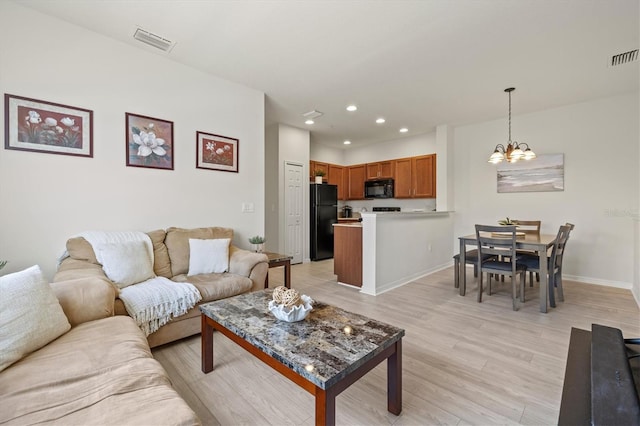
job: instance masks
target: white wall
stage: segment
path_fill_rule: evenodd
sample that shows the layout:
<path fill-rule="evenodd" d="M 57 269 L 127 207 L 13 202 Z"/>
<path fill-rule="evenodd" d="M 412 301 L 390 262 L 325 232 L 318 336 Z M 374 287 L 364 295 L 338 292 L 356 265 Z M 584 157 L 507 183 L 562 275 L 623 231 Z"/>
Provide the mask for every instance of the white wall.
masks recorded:
<path fill-rule="evenodd" d="M 350 165 L 366 163 L 422 155 L 431 154 L 436 152 L 436 132 L 423 134 L 399 138 L 362 147 L 357 147 L 346 149 L 344 155 L 345 161 L 344 165 Z"/>
<path fill-rule="evenodd" d="M 495 223 L 506 216 L 523 219 L 541 219 L 543 233 L 556 233 L 560 225 L 570 221 L 576 225 L 568 244 L 564 267 L 564 276 L 586 282 L 630 288 L 638 262 L 638 253 L 634 251 L 635 221 L 638 210 L 639 190 L 639 123 L 638 92 L 512 117 L 512 134 L 515 140 L 528 143 L 537 154 L 563 153 L 565 162 L 565 190 L 561 192 L 521 193 L 498 194 L 496 187 L 496 168 L 486 161 L 497 143 L 505 143 L 507 135 L 507 120 L 503 119 L 460 127 L 455 130 L 455 216 L 454 237 L 473 233 L 475 223 Z"/>
<path fill-rule="evenodd" d="M 310 144 L 309 154 L 310 156 L 310 160 L 340 165 L 345 165 L 345 156 L 346 150 L 342 149 L 339 149 L 316 143 L 312 141 Z"/>
<path fill-rule="evenodd" d="M 70 236 L 85 230 L 136 230 L 145 231 L 172 226 L 228 226 L 236 230 L 235 243 L 249 249 L 247 237 L 264 232 L 264 94 L 205 74 L 171 61 L 170 55 L 150 53 L 145 49 L 137 49 L 23 7 L 13 2 L 1 1 L 0 11 L 0 92 L 40 99 L 94 110 L 94 158 L 87 158 L 0 149 L 0 258 L 11 261 L 3 272 L 12 272 L 38 263 L 49 278 L 54 274 L 57 259 Z M 125 166 L 125 111 L 174 121 L 174 170 L 157 170 Z M 239 174 L 195 169 L 196 130 L 239 138 Z M 241 213 L 242 202 L 254 203 L 255 213 Z"/>
<path fill-rule="evenodd" d="M 280 190 L 279 143 L 279 124 L 272 124 L 265 129 L 265 180 L 264 184 L 265 194 L 265 235 L 266 241 L 265 246 L 268 251 L 280 252 L 280 237 L 279 233 L 280 213 Z"/>

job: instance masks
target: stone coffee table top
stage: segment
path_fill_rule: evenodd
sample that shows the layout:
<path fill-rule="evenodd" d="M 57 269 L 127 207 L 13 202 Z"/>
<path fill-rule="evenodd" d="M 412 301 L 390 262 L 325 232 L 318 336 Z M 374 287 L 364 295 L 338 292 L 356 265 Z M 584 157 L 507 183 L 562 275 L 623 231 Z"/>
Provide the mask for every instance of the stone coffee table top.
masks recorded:
<path fill-rule="evenodd" d="M 268 311 L 268 302 L 272 300 L 273 290 L 268 289 L 249 293 L 201 305 L 201 312 L 268 355 L 290 368 L 322 389 L 330 387 L 375 356 L 399 340 L 404 336 L 404 330 L 321 302 L 314 302 L 313 309 L 303 321 L 291 323 L 278 320 Z"/>

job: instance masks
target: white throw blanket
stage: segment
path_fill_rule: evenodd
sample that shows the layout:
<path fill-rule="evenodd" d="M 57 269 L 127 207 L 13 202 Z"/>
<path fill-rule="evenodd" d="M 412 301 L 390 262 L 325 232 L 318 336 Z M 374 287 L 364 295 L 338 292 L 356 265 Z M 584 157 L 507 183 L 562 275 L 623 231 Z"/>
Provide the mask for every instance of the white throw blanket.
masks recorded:
<path fill-rule="evenodd" d="M 202 298 L 199 292 L 192 284 L 175 282 L 163 277 L 156 277 L 141 283 L 136 284 L 121 289 L 119 297 L 124 303 L 128 313 L 132 317 L 147 336 L 156 331 L 173 317 L 183 315 L 197 303 Z"/>

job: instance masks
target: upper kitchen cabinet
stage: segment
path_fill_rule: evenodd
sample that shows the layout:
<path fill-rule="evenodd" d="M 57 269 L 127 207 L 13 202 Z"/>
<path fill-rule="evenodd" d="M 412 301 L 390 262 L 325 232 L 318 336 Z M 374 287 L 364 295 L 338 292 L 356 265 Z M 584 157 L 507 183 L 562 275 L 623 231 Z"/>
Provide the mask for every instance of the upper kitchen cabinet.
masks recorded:
<path fill-rule="evenodd" d="M 436 194 L 436 154 L 431 154 L 422 156 L 400 159 L 395 160 L 395 198 L 435 198 Z"/>
<path fill-rule="evenodd" d="M 326 182 L 328 178 L 327 178 L 329 170 L 329 164 L 327 163 L 312 161 L 310 161 L 310 165 L 309 169 L 310 179 L 311 181 L 314 180 L 316 171 L 322 171 L 325 173 L 323 179 Z"/>
<path fill-rule="evenodd" d="M 338 200 L 346 200 L 348 195 L 348 189 L 349 185 L 347 168 L 337 165 L 332 164 L 328 164 L 328 184 L 337 185 Z"/>
<path fill-rule="evenodd" d="M 359 200 L 364 199 L 364 183 L 366 179 L 366 164 L 361 164 L 347 167 L 348 173 L 348 180 L 349 184 L 348 189 L 348 195 L 347 199 L 352 200 Z"/>
<path fill-rule="evenodd" d="M 393 178 L 394 167 L 394 161 L 390 160 L 391 161 L 386 161 L 366 164 L 366 179 Z"/>

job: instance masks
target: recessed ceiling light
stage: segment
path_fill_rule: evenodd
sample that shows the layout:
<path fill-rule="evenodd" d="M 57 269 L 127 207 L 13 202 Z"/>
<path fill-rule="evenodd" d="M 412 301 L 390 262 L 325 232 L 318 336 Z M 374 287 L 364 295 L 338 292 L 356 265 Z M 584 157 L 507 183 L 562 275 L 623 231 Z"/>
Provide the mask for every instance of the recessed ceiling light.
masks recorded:
<path fill-rule="evenodd" d="M 351 141 L 347 140 L 346 139 L 343 143 L 343 144 L 348 145 L 352 144 L 351 143 Z"/>
<path fill-rule="evenodd" d="M 381 118 L 376 119 L 376 123 L 378 124 L 382 124 L 385 123 L 386 120 L 384 118 L 380 117 Z"/>
<path fill-rule="evenodd" d="M 399 132 L 404 133 L 408 132 L 409 129 L 405 127 L 402 128 L 401 129 L 400 127 Z"/>
<path fill-rule="evenodd" d="M 356 111 L 358 109 L 356 105 L 348 105 L 346 109 L 351 112 Z"/>
<path fill-rule="evenodd" d="M 305 121 L 305 124 L 309 125 L 314 124 L 314 121 L 310 119 L 309 119 Z"/>

